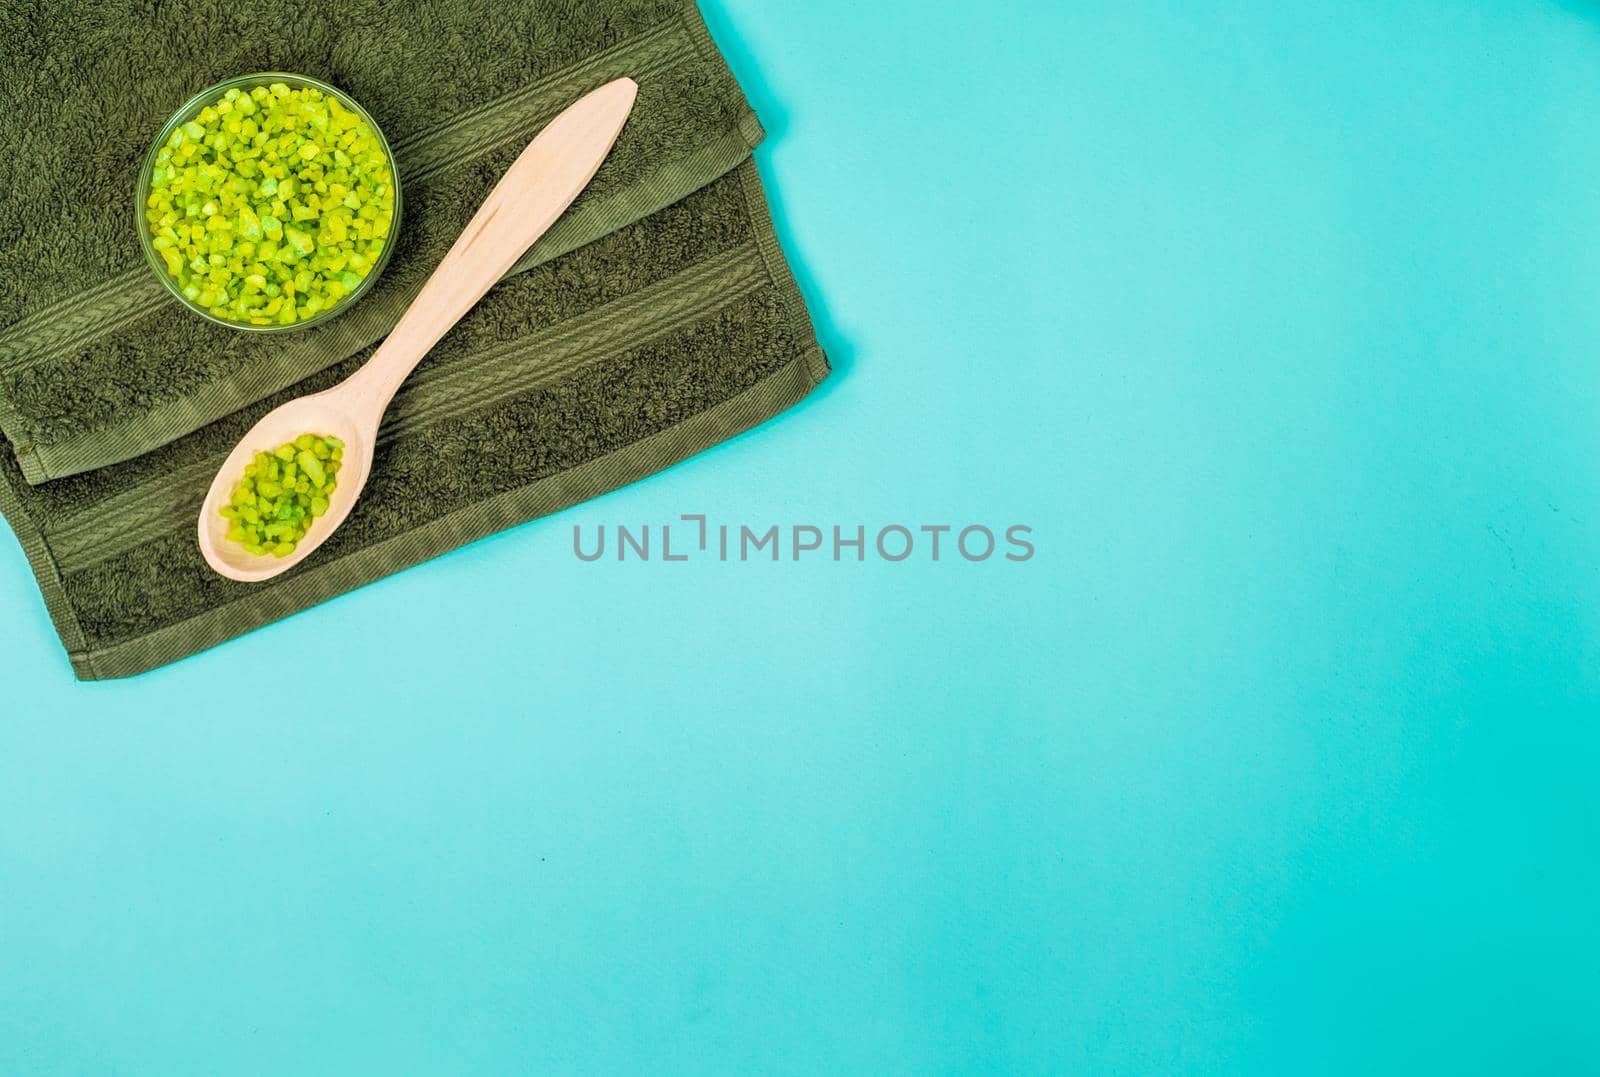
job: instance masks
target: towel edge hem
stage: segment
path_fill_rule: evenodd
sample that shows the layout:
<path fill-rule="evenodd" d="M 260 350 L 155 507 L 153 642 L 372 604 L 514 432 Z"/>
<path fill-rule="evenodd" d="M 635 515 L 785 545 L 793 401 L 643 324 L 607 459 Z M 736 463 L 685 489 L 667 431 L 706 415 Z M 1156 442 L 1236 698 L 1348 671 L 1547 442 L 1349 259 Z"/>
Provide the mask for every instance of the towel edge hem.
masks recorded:
<path fill-rule="evenodd" d="M 0 481 L 0 513 L 15 533 L 44 600 L 47 612 L 66 651 L 76 677 L 80 680 L 100 679 L 92 654 L 88 652 L 85 635 L 67 597 L 59 565 L 49 547 L 48 542 L 7 483 Z"/>
<path fill-rule="evenodd" d="M 224 607 L 162 631 L 97 650 L 71 654 L 74 671 L 80 681 L 132 677 L 207 650 L 271 623 L 487 537 L 558 512 L 653 475 L 770 420 L 800 402 L 828 375 L 830 367 L 813 337 L 801 342 L 801 351 L 782 366 L 736 396 L 667 429 L 578 467 L 476 504 L 296 579 L 277 596 L 280 600 L 243 624 L 233 621 Z M 544 510 L 524 511 L 547 496 L 551 498 Z M 440 533 L 447 536 L 443 544 L 432 540 Z M 664 457 L 655 454 L 664 445 L 669 449 Z"/>

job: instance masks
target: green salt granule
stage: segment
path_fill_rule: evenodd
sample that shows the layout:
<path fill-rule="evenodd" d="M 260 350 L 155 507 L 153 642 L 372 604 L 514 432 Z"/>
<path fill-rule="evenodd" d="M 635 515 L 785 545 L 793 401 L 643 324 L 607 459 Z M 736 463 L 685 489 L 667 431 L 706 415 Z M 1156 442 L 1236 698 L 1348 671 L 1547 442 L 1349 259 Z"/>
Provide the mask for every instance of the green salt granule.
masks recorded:
<path fill-rule="evenodd" d="M 156 153 L 145 211 L 155 248 L 184 295 L 219 319 L 259 326 L 287 325 L 315 317 L 355 290 L 378 262 L 393 225 L 395 186 L 392 165 L 371 125 L 336 99 L 314 88 L 292 88 L 281 82 L 244 90 L 233 88 L 174 131 Z"/>
<path fill-rule="evenodd" d="M 254 555 L 289 556 L 308 531 L 314 519 L 326 514 L 336 483 L 335 478 L 342 463 L 344 442 L 337 438 L 306 434 L 269 452 L 256 453 L 220 514 L 230 522 L 226 537 Z"/>

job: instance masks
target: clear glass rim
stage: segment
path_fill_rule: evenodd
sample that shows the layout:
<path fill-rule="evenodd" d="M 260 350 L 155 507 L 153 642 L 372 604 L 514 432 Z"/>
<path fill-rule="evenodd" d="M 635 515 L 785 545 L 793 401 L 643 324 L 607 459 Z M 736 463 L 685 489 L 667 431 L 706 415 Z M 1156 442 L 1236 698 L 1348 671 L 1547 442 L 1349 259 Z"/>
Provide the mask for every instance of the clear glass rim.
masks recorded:
<path fill-rule="evenodd" d="M 266 333 L 300 331 L 322 324 L 346 311 L 369 290 L 387 266 L 401 220 L 403 204 L 398 168 L 390 145 L 377 122 L 350 94 L 314 77 L 287 72 L 260 72 L 232 77 L 196 92 L 169 117 L 145 154 L 136 187 L 134 211 L 136 227 L 145 259 L 167 292 L 187 310 L 215 324 L 247 332 Z M 390 228 L 377 262 L 354 291 L 311 318 L 286 325 L 258 325 L 217 317 L 185 296 L 153 246 L 153 236 L 145 212 L 156 155 L 177 128 L 230 89 L 251 87 L 280 81 L 294 86 L 315 88 L 333 97 L 369 124 L 390 163 L 394 190 L 394 205 Z"/>

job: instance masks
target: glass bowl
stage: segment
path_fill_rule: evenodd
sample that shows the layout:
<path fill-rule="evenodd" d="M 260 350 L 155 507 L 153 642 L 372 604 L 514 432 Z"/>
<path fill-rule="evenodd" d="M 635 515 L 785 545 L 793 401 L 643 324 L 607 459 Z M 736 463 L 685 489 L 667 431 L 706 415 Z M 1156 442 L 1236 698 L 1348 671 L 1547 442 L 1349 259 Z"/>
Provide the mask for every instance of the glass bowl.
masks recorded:
<path fill-rule="evenodd" d="M 379 125 L 365 109 L 349 95 L 315 78 L 284 72 L 264 72 L 235 77 L 203 89 L 188 100 L 168 119 L 149 149 L 140 170 L 134 210 L 139 239 L 147 261 L 167 291 L 187 309 L 216 324 L 250 332 L 282 332 L 306 329 L 323 323 L 348 309 L 368 291 L 387 265 L 394 248 L 394 239 L 401 220 L 402 204 L 401 186 L 393 152 Z M 260 325 L 220 318 L 185 296 L 155 247 L 146 209 L 156 157 L 176 128 L 192 119 L 235 87 L 243 92 L 272 83 L 283 83 L 293 88 L 314 88 L 331 97 L 369 124 L 390 164 L 394 193 L 394 204 L 389 231 L 377 259 L 363 280 L 351 291 L 329 307 L 310 318 L 285 325 Z"/>

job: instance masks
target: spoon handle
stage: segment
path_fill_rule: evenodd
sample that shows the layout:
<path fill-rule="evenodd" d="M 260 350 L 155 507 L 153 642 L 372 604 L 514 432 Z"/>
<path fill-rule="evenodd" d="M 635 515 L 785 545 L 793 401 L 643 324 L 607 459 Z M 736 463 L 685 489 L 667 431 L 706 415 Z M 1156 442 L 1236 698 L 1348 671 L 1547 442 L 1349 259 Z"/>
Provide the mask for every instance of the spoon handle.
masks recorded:
<path fill-rule="evenodd" d="M 505 173 L 378 350 L 340 389 L 348 393 L 352 408 L 370 409 L 375 424 L 401 384 L 439 339 L 466 314 L 568 207 L 589 182 L 615 142 L 631 110 L 638 88 L 631 79 L 621 78 L 592 91 L 559 114 L 537 135 Z"/>

